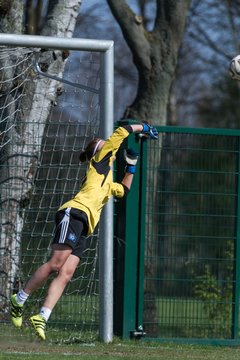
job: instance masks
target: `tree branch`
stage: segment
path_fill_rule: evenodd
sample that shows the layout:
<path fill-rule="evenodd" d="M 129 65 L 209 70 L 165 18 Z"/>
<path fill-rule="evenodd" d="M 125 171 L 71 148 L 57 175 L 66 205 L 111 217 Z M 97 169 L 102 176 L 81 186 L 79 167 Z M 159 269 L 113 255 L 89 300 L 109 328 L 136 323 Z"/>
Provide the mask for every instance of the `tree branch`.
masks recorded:
<path fill-rule="evenodd" d="M 185 26 L 186 14 L 191 4 L 191 0 L 180 0 L 182 1 L 174 0 L 167 0 L 169 1 L 161 0 L 157 0 L 157 12 L 156 16 L 154 29 L 153 33 L 162 35 L 164 31 L 169 33 L 177 46 L 178 47 L 180 42 L 181 42 Z"/>
<path fill-rule="evenodd" d="M 145 28 L 141 17 L 136 15 L 125 2 L 124 0 L 107 0 L 109 6 L 122 31 L 124 37 L 133 54 L 133 58 L 136 66 L 139 67 L 149 69 L 151 68 L 150 53 L 150 45 L 147 37 L 148 33 Z"/>

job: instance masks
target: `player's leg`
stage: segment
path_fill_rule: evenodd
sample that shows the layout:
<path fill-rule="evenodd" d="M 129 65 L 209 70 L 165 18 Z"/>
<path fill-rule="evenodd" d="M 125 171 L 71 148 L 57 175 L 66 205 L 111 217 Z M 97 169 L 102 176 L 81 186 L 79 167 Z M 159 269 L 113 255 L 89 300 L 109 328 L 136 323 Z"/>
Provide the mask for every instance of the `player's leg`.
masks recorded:
<path fill-rule="evenodd" d="M 13 294 L 10 299 L 10 314 L 12 322 L 15 327 L 21 327 L 22 323 L 23 307 L 24 304 L 31 292 L 39 288 L 46 280 L 52 272 L 59 270 L 70 254 L 72 250 L 70 246 L 64 242 L 67 234 L 70 220 L 70 209 L 66 209 L 66 212 L 58 212 L 56 215 L 56 227 L 54 241 L 53 252 L 50 260 L 38 268 L 31 278 L 27 283 L 24 289 L 21 289 L 17 294 Z"/>
<path fill-rule="evenodd" d="M 70 255 L 64 264 L 61 268 L 57 276 L 51 283 L 49 287 L 47 295 L 44 302 L 43 306 L 52 310 L 61 296 L 67 284 L 68 284 L 72 277 L 80 261 L 79 257 L 78 257 L 74 255 Z"/>
<path fill-rule="evenodd" d="M 45 336 L 46 324 L 54 307 L 60 298 L 66 286 L 71 279 L 80 260 L 82 253 L 85 248 L 85 238 L 81 235 L 87 233 L 87 228 L 85 219 L 79 211 L 73 209 L 69 211 L 67 215 L 65 214 L 63 219 L 67 220 L 69 216 L 69 223 L 67 227 L 65 226 L 64 221 L 61 221 L 61 228 L 57 230 L 54 242 L 59 239 L 63 239 L 62 233 L 64 232 L 64 240 L 71 248 L 71 253 L 58 272 L 58 274 L 55 279 L 53 279 L 48 289 L 47 295 L 39 314 L 32 316 L 30 320 L 38 336 L 44 340 Z"/>
<path fill-rule="evenodd" d="M 49 261 L 38 268 L 29 280 L 22 291 L 21 289 L 17 294 L 13 294 L 10 299 L 10 314 L 12 322 L 15 327 L 21 327 L 22 325 L 23 306 L 29 295 L 34 291 L 41 287 L 42 285 L 48 278 L 53 272 L 58 272 L 66 261 L 70 254 L 71 254 L 72 250 L 68 245 L 58 245 L 53 245 L 53 250 L 52 255 Z"/>
<path fill-rule="evenodd" d="M 54 280 L 51 283 L 48 289 L 47 297 L 45 299 L 43 306 L 48 309 L 52 310 L 57 302 L 61 296 L 66 286 L 71 279 L 80 261 L 83 252 L 85 248 L 85 237 L 81 236 L 87 232 L 85 221 L 79 216 L 78 211 L 73 209 L 69 213 L 70 220 L 68 226 L 66 231 L 65 229 L 65 243 L 69 245 L 69 250 L 68 255 L 62 263 L 58 270 L 58 274 Z M 53 244 L 53 248 L 57 246 L 56 244 Z M 74 212 L 77 212 L 77 217 Z"/>
<path fill-rule="evenodd" d="M 49 318 L 54 307 L 60 298 L 66 286 L 71 279 L 80 261 L 79 257 L 74 255 L 70 255 L 64 264 L 59 271 L 58 275 L 52 281 L 48 289 L 48 292 L 42 307 L 39 314 L 30 317 L 30 321 L 35 329 L 36 333 L 41 339 L 45 340 L 46 337 L 45 332 L 46 328 L 46 324 Z"/>
<path fill-rule="evenodd" d="M 24 288 L 24 291 L 29 294 L 38 289 L 42 286 L 42 285 L 48 278 L 51 274 L 55 272 L 58 273 L 70 255 L 72 251 L 72 250 L 68 245 L 60 244 L 53 244 L 52 246 L 53 250 L 52 255 L 49 261 L 39 267 L 27 283 Z"/>

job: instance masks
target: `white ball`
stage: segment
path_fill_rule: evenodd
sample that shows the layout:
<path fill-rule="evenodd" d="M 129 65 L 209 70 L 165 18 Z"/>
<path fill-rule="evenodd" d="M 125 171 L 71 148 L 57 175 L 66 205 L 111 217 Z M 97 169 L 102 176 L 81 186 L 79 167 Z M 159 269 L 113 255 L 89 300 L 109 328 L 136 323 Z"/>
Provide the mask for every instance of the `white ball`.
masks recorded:
<path fill-rule="evenodd" d="M 230 75 L 232 78 L 233 79 L 240 80 L 240 55 L 238 55 L 234 57 L 231 61 L 229 65 L 229 69 Z"/>

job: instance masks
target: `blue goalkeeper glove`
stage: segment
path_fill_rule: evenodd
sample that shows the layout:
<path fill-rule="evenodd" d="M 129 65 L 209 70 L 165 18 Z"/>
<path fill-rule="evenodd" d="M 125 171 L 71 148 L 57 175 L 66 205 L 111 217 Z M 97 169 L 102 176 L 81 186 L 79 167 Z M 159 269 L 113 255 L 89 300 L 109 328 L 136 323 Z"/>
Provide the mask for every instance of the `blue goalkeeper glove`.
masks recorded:
<path fill-rule="evenodd" d="M 138 157 L 139 153 L 132 149 L 126 149 L 128 150 L 124 150 L 124 157 L 126 164 L 125 172 L 132 173 L 130 174 L 135 174 L 136 170 L 136 166 L 138 159 Z"/>
<path fill-rule="evenodd" d="M 147 135 L 152 139 L 157 140 L 158 138 L 158 132 L 156 128 L 149 125 L 145 123 L 142 123 L 143 127 L 142 133 Z"/>

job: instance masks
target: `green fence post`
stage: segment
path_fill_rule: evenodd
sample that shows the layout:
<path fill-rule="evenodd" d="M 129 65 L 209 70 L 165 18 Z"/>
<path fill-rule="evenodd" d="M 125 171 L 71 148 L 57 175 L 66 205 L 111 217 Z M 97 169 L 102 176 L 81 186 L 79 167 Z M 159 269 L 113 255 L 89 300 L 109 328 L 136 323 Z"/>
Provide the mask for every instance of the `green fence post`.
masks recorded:
<path fill-rule="evenodd" d="M 114 274 L 114 334 L 125 338 L 129 338 L 131 331 L 135 330 L 136 322 L 136 307 L 137 285 L 138 244 L 139 218 L 138 220 L 139 198 L 139 164 L 138 164 L 136 173 L 134 176 L 133 183 L 130 191 L 126 198 L 117 202 L 115 207 L 117 214 L 115 218 L 115 227 Z M 137 151 L 139 151 L 139 141 L 138 136 L 130 135 L 127 139 L 122 148 L 133 148 Z M 123 171 L 119 171 L 117 174 L 117 181 L 121 181 L 123 175 Z M 120 150 L 117 162 L 123 162 L 123 155 L 121 151 Z M 122 166 L 117 166 L 118 168 L 122 168 Z"/>
<path fill-rule="evenodd" d="M 238 151 L 237 155 L 236 178 L 236 188 L 237 186 L 236 192 L 237 196 L 236 211 L 236 237 L 234 251 L 234 270 L 233 277 L 234 275 L 233 284 L 233 299 L 232 322 L 232 339 L 239 339 L 239 297 L 240 285 L 239 281 L 240 277 L 240 137 L 238 137 Z"/>
<path fill-rule="evenodd" d="M 142 138 L 141 144 L 140 159 L 140 174 L 139 193 L 140 191 L 139 200 L 139 225 L 138 248 L 138 261 L 137 292 L 137 302 L 136 307 L 137 309 L 136 328 L 135 337 L 140 337 L 145 335 L 143 327 L 144 300 L 144 266 L 145 244 L 145 230 L 146 208 L 146 200 L 147 178 L 147 139 Z"/>

